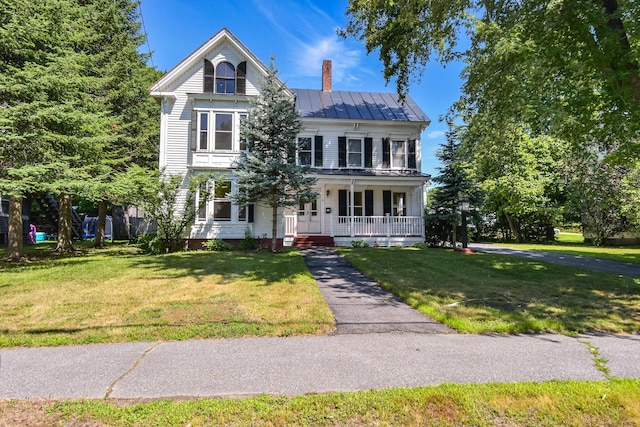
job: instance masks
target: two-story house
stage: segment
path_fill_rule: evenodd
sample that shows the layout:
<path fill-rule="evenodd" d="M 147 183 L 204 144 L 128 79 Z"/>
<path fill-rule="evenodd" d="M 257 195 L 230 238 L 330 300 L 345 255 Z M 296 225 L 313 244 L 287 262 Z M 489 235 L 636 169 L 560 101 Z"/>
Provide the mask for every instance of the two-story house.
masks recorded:
<path fill-rule="evenodd" d="M 318 200 L 282 211 L 278 227 L 278 236 L 285 246 L 302 242 L 348 246 L 355 240 L 382 245 L 406 245 L 424 240 L 423 206 L 424 188 L 430 176 L 421 174 L 420 135 L 431 121 L 409 96 L 401 103 L 396 94 L 332 90 L 330 60 L 323 63 L 321 89 L 288 89 L 295 98 L 303 129 L 298 137 L 300 145 L 297 162 L 311 166 L 311 174 L 318 178 L 315 190 L 319 195 Z M 240 138 L 239 125 L 249 114 L 249 98 L 259 94 L 261 79 L 267 74 L 267 66 L 227 29 L 222 29 L 167 73 L 150 88 L 151 94 L 161 101 L 160 167 L 168 173 L 186 175 L 203 171 L 223 173 L 225 182 L 217 187 L 216 194 L 199 211 L 190 232 L 190 246 L 199 248 L 200 242 L 211 239 L 241 240 L 247 230 L 255 238 L 270 237 L 272 223 L 270 208 L 258 204 L 243 209 L 231 202 L 226 196 L 236 191 L 232 167 L 248 144 Z"/>

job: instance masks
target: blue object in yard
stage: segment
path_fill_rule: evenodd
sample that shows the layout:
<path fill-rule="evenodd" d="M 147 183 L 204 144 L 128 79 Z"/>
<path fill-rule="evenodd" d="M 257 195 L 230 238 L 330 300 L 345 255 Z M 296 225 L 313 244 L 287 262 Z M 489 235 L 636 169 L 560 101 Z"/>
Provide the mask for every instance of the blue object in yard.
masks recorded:
<path fill-rule="evenodd" d="M 36 232 L 36 242 L 45 241 L 47 237 L 45 232 Z"/>
<path fill-rule="evenodd" d="M 98 217 L 85 217 L 83 221 L 83 239 L 91 239 L 95 238 L 96 232 L 97 223 Z M 105 238 L 110 239 L 112 236 L 112 216 L 106 216 L 105 229 Z"/>

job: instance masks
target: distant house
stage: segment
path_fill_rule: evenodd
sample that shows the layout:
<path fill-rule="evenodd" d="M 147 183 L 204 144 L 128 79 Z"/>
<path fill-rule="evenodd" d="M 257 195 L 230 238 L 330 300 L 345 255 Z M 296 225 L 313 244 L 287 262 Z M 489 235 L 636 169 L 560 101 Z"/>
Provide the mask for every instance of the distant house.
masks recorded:
<path fill-rule="evenodd" d="M 351 245 L 351 241 L 360 240 L 381 245 L 406 245 L 424 240 L 423 209 L 424 187 L 430 177 L 421 173 L 420 135 L 431 121 L 409 96 L 401 104 L 394 93 L 332 91 L 331 61 L 324 61 L 321 89 L 289 89 L 295 97 L 303 128 L 298 137 L 301 147 L 296 159 L 300 164 L 311 165 L 311 174 L 319 179 L 315 188 L 320 195 L 316 202 L 304 203 L 282 212 L 278 235 L 284 245 L 305 244 Z M 170 174 L 204 171 L 224 172 L 226 181 L 213 199 L 200 209 L 190 232 L 191 247 L 198 247 L 200 241 L 211 239 L 238 240 L 244 238 L 246 229 L 255 237 L 271 236 L 271 209 L 258 205 L 242 208 L 226 198 L 226 194 L 236 192 L 232 167 L 247 144 L 240 138 L 239 124 L 248 114 L 250 97 L 259 95 L 261 79 L 266 75 L 268 67 L 227 29 L 222 29 L 173 68 L 150 88 L 151 94 L 161 102 L 160 167 Z"/>

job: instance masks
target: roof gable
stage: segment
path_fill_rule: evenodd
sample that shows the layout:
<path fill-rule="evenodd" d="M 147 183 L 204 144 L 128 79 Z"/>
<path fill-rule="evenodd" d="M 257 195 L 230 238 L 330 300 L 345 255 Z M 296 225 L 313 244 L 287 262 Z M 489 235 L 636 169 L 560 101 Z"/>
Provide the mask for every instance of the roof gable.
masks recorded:
<path fill-rule="evenodd" d="M 152 94 L 165 92 L 177 80 L 185 73 L 204 60 L 213 50 L 220 49 L 225 44 L 229 45 L 239 52 L 249 62 L 265 77 L 269 68 L 255 55 L 232 33 L 227 28 L 223 28 L 160 78 L 148 89 Z"/>

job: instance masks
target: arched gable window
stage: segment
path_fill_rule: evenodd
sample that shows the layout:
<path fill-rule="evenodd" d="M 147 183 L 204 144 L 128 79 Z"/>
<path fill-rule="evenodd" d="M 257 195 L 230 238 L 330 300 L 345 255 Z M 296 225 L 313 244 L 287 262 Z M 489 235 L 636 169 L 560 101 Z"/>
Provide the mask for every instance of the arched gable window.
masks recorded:
<path fill-rule="evenodd" d="M 215 88 L 216 93 L 220 93 L 235 94 L 235 83 L 236 82 L 235 67 L 231 63 L 227 62 L 222 62 L 216 66 L 215 73 Z"/>

